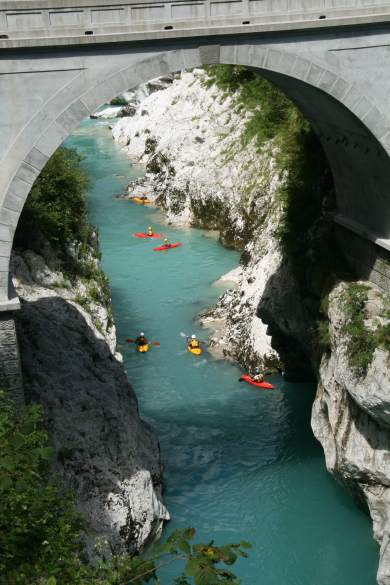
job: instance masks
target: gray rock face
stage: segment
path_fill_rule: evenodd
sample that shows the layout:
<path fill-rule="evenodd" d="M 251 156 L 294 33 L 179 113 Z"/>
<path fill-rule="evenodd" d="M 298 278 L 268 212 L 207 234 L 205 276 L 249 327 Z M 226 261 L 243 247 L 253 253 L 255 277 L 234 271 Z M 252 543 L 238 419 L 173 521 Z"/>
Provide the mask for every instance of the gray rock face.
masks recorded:
<path fill-rule="evenodd" d="M 315 259 L 323 253 L 322 242 L 332 235 L 331 216 L 334 211 L 334 193 L 324 198 L 321 215 L 306 235 L 307 253 L 314 260 L 306 275 L 307 294 L 304 303 L 289 261 L 279 248 L 278 231 L 282 211 L 276 193 L 283 180 L 276 172 L 272 144 L 259 155 L 251 144 L 236 153 L 246 122 L 235 111 L 232 96 L 222 99 L 222 93 L 214 86 L 208 91 L 202 82 L 205 73 L 196 70 L 185 74 L 168 89 L 143 100 L 135 117 L 116 123 L 113 136 L 126 144 L 129 155 L 147 165 L 147 175 L 129 186 L 130 197 L 146 191 L 150 199 L 161 205 L 166 212 L 166 221 L 174 225 L 187 224 L 219 230 L 222 243 L 244 250 L 240 266 L 221 278 L 215 285 L 227 283 L 230 289 L 221 295 L 217 307 L 204 310 L 200 316 L 201 323 L 211 330 L 211 350 L 215 355 L 233 359 L 249 370 L 257 366 L 273 371 L 283 366 L 285 379 L 299 382 L 317 377 L 319 381 L 317 397 L 313 407 L 312 424 L 315 435 L 323 443 L 328 468 L 338 483 L 373 520 L 374 534 L 381 547 L 378 581 L 381 585 L 390 585 L 390 383 L 387 352 L 377 350 L 366 376 L 358 379 L 349 366 L 343 337 L 340 332 L 345 316 L 338 304 L 345 291 L 342 283 L 332 294 L 329 312 L 332 340 L 332 352 L 322 354 L 313 334 L 319 299 L 323 292 L 323 275 L 317 272 Z M 365 309 L 365 322 L 369 328 L 382 319 L 381 299 L 372 287 Z"/>
<path fill-rule="evenodd" d="M 88 513 L 97 529 L 96 536 L 106 538 L 112 551 L 139 551 L 148 539 L 160 530 L 163 522 L 170 516 L 161 502 L 161 478 L 163 467 L 159 453 L 159 444 L 152 428 L 139 418 L 137 399 L 123 367 L 121 354 L 115 353 L 115 329 L 107 318 L 107 306 L 95 302 L 83 307 L 72 299 L 80 298 L 81 281 L 64 288 L 58 287 L 59 281 L 66 284 L 66 278 L 59 272 L 54 272 L 38 254 L 28 251 L 22 254 L 14 254 L 13 261 L 14 282 L 22 302 L 22 309 L 15 315 L 22 362 L 26 400 L 39 402 L 44 408 L 51 440 L 56 452 L 53 464 L 67 488 L 75 493 L 77 507 Z M 94 540 L 88 542 L 89 556 L 94 555 Z"/>
<path fill-rule="evenodd" d="M 381 546 L 380 563 L 377 578 L 381 585 L 390 585 L 390 551 L 389 542 L 390 520 L 390 429 L 388 415 L 389 410 L 390 380 L 388 373 L 388 352 L 379 346 L 375 351 L 373 360 L 365 376 L 358 376 L 351 368 L 348 361 L 347 340 L 341 330 L 347 318 L 343 309 L 342 300 L 346 293 L 346 285 L 342 283 L 331 293 L 328 313 L 332 343 L 332 351 L 323 356 L 319 371 L 320 381 L 312 415 L 312 427 L 315 434 L 322 444 L 325 452 L 327 468 L 337 481 L 352 497 L 357 505 L 372 516 L 374 531 L 374 536 Z M 383 300 L 373 286 L 368 294 L 369 299 L 365 308 L 366 325 L 372 323 L 383 309 Z"/>

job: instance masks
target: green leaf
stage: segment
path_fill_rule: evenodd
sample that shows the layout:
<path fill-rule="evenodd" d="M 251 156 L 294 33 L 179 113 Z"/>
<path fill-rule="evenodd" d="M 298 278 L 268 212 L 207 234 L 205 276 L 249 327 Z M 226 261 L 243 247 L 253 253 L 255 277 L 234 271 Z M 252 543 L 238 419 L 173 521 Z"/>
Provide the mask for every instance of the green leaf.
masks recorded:
<path fill-rule="evenodd" d="M 199 563 L 197 559 L 195 558 L 188 560 L 185 567 L 186 574 L 190 576 L 194 576 L 200 569 Z"/>
<path fill-rule="evenodd" d="M 177 543 L 177 547 L 178 545 L 179 549 L 186 553 L 190 553 L 191 552 L 191 548 L 188 542 L 183 538 L 181 538 Z"/>
<path fill-rule="evenodd" d="M 196 585 L 218 585 L 220 581 L 218 577 L 210 567 L 205 567 L 207 568 L 202 569 L 195 574 L 194 579 Z"/>
<path fill-rule="evenodd" d="M 35 424 L 32 422 L 26 422 L 22 424 L 23 425 L 19 428 L 19 432 L 23 435 L 30 435 L 35 429 Z"/>
<path fill-rule="evenodd" d="M 249 543 L 243 540 L 240 542 L 240 546 L 243 548 L 248 549 L 252 548 L 252 544 Z"/>
<path fill-rule="evenodd" d="M 47 460 L 52 458 L 55 452 L 54 448 L 50 446 L 48 447 L 38 448 L 30 450 L 27 455 L 31 462 L 36 462 L 38 461 L 40 457 Z"/>
<path fill-rule="evenodd" d="M 0 489 L 6 490 L 11 488 L 13 484 L 12 478 L 8 476 L 4 476 L 6 477 L 1 478 L 0 483 Z"/>
<path fill-rule="evenodd" d="M 39 449 L 39 453 L 42 458 L 43 459 L 48 460 L 52 458 L 54 456 L 55 452 L 54 448 L 52 446 L 48 446 L 48 447 L 41 448 Z"/>
<path fill-rule="evenodd" d="M 17 493 L 23 493 L 28 490 L 30 486 L 29 485 L 24 479 L 18 479 L 15 484 L 15 489 Z"/>
<path fill-rule="evenodd" d="M 9 441 L 9 444 L 16 448 L 18 448 L 24 445 L 25 441 L 25 439 L 22 435 L 16 434 L 14 436 L 13 435 Z"/>
<path fill-rule="evenodd" d="M 46 585 L 57 585 L 57 581 L 55 577 L 53 576 L 52 576 L 47 580 Z"/>
<path fill-rule="evenodd" d="M 2 462 L 0 459 L 0 466 L 5 468 L 9 471 L 13 471 L 15 469 L 17 462 L 16 463 L 14 456 L 12 459 L 11 457 L 7 457 L 2 460 Z"/>

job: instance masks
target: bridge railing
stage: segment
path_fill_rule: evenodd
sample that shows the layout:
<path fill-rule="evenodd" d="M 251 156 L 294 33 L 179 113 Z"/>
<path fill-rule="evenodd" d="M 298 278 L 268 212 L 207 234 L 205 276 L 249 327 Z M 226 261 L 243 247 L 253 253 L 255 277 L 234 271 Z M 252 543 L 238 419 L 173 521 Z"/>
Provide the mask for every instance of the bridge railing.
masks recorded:
<path fill-rule="evenodd" d="M 74 37 L 123 33 L 211 28 L 224 26 L 251 25 L 303 22 L 321 20 L 327 22 L 337 19 L 371 15 L 375 16 L 390 15 L 390 0 L 177 0 L 163 1 L 143 0 L 121 3 L 105 0 L 94 0 L 92 5 L 84 0 L 19 0 L 0 2 L 0 40 L 5 41 L 15 39 L 29 39 L 61 37 Z M 8 44 L 0 41 L 0 47 Z"/>

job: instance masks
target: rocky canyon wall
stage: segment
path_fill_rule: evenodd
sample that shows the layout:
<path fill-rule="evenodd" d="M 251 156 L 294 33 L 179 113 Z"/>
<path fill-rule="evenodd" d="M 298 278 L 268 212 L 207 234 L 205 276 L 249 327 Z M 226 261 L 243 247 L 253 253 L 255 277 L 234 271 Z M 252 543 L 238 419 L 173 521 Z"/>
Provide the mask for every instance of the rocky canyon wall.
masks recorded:
<path fill-rule="evenodd" d="M 381 585 L 390 585 L 389 511 L 390 495 L 389 393 L 387 327 L 390 315 L 385 294 L 368 282 L 359 307 L 366 331 L 373 331 L 371 353 L 362 367 L 354 365 L 356 329 L 345 304 L 350 302 L 348 283 L 358 279 L 338 257 L 332 218 L 335 212 L 335 199 L 327 169 L 323 168 L 312 198 L 315 209 L 308 221 L 304 222 L 310 199 L 298 211 L 301 215 L 305 233 L 297 235 L 304 247 L 293 249 L 294 233 L 289 235 L 290 248 L 283 243 L 282 227 L 286 225 L 286 213 L 294 213 L 281 194 L 289 175 L 277 165 L 279 147 L 277 141 L 271 140 L 260 150 L 255 139 L 243 142 L 246 126 L 254 112 L 242 105 L 236 94 L 223 91 L 213 84 L 204 69 L 185 72 L 166 89 L 144 99 L 132 115 L 122 118 L 113 128 L 114 139 L 122 142 L 135 163 L 146 165 L 146 176 L 128 185 L 128 198 L 146 192 L 149 198 L 164 209 L 167 223 L 219 230 L 221 243 L 243 251 L 239 267 L 221 278 L 232 283 L 232 288 L 222 295 L 217 306 L 204 311 L 200 318 L 203 324 L 211 329 L 211 351 L 217 352 L 249 369 L 258 366 L 272 372 L 282 368 L 286 379 L 291 381 L 318 380 L 318 391 L 312 414 L 313 431 L 324 447 L 327 467 L 340 485 L 373 520 L 375 536 L 381 547 L 378 581 Z"/>
<path fill-rule="evenodd" d="M 116 552 L 140 550 L 148 539 L 159 531 L 169 515 L 162 502 L 161 488 L 163 465 L 160 457 L 158 440 L 152 428 L 139 417 L 137 399 L 124 369 L 122 356 L 116 350 L 116 332 L 112 317 L 107 278 L 101 270 L 97 256 L 98 241 L 95 233 L 93 246 L 85 246 L 76 241 L 69 244 L 67 252 L 77 261 L 87 263 L 94 271 L 94 279 L 71 278 L 59 270 L 59 262 L 53 249 L 46 243 L 41 254 L 28 250 L 14 250 L 12 258 L 13 282 L 21 300 L 21 311 L 14 312 L 21 357 L 26 403 L 35 402 L 43 405 L 50 437 L 56 453 L 52 463 L 66 489 L 74 492 L 77 507 L 87 512 L 95 529 L 95 536 L 88 538 L 87 551 L 90 557 L 94 556 L 95 537 L 106 539 L 109 547 Z"/>

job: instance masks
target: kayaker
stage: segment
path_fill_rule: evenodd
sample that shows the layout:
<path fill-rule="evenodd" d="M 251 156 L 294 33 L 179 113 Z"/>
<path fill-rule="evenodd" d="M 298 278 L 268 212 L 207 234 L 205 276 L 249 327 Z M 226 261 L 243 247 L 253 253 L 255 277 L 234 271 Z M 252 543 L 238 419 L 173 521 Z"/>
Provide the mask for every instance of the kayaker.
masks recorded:
<path fill-rule="evenodd" d="M 139 337 L 135 340 L 135 343 L 139 346 L 143 346 L 148 344 L 149 342 L 145 336 L 146 335 L 142 332 L 141 332 Z"/>
<path fill-rule="evenodd" d="M 199 342 L 194 334 L 193 336 L 192 334 L 191 338 L 188 338 L 187 336 L 187 343 L 190 347 L 194 349 L 195 348 L 199 348 Z"/>
<path fill-rule="evenodd" d="M 165 238 L 164 241 L 164 246 L 169 247 L 171 247 L 171 245 L 168 238 Z"/>
<path fill-rule="evenodd" d="M 148 236 L 152 237 L 154 234 L 153 228 L 151 227 L 149 227 L 148 230 Z"/>
<path fill-rule="evenodd" d="M 258 383 L 262 382 L 264 378 L 259 369 L 256 369 L 255 374 L 256 375 L 250 376 L 250 377 L 253 382 L 257 382 Z"/>
<path fill-rule="evenodd" d="M 141 197 L 140 196 L 140 200 L 146 200 L 147 198 L 146 193 L 143 193 Z"/>

